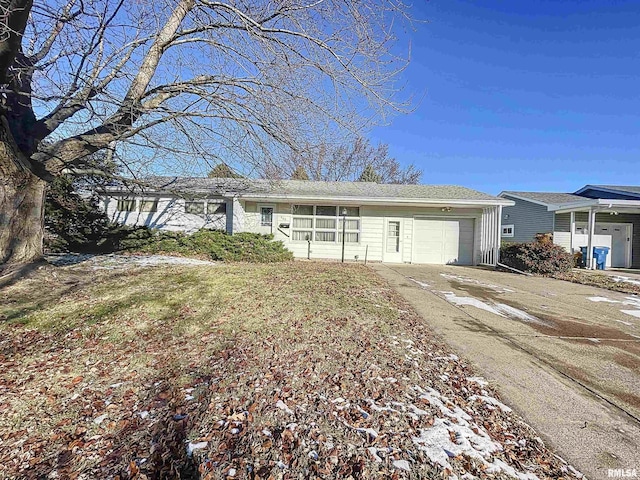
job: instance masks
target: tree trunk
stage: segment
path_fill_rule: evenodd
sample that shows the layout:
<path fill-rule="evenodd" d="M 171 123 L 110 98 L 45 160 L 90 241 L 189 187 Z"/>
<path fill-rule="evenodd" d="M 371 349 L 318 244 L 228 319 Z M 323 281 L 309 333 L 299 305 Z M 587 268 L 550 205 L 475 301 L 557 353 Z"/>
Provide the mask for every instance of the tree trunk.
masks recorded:
<path fill-rule="evenodd" d="M 28 162 L 18 149 L 6 125 L 6 121 L 2 121 L 0 125 L 0 270 L 3 264 L 24 263 L 34 261 L 42 257 L 42 247 L 44 224 L 44 199 L 46 183 L 31 173 L 27 167 Z"/>

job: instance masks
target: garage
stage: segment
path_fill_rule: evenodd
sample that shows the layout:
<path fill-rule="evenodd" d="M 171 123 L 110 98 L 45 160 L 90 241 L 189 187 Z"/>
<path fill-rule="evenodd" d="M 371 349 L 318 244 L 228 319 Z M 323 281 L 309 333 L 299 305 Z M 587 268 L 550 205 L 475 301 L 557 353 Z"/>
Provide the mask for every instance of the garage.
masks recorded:
<path fill-rule="evenodd" d="M 450 218 L 415 218 L 414 225 L 413 263 L 432 264 L 454 264 L 469 265 L 473 264 L 474 238 L 474 218 Z"/>

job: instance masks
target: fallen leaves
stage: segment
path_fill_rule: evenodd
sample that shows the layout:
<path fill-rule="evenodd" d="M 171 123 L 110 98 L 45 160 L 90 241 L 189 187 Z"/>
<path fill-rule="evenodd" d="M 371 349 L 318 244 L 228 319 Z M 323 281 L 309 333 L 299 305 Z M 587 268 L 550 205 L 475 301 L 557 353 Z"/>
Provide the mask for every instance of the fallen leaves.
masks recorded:
<path fill-rule="evenodd" d="M 424 431 L 443 426 L 447 441 L 460 447 L 470 440 L 460 433 L 465 425 L 477 438 L 486 435 L 503 448 L 490 458 L 522 472 L 534 472 L 540 478 L 570 477 L 568 470 L 514 414 L 487 400 L 497 396 L 466 364 L 433 337 L 424 323 L 390 288 L 365 267 L 321 263 L 296 263 L 285 265 L 238 265 L 212 268 L 166 268 L 100 274 L 66 267 L 55 274 L 73 276 L 75 290 L 59 289 L 33 311 L 39 322 L 48 314 L 60 320 L 58 328 L 50 328 L 50 321 L 31 324 L 27 310 L 20 320 L 28 325 L 4 324 L 0 348 L 0 477 L 116 478 L 120 480 L 176 477 L 277 479 L 300 478 L 446 478 L 448 474 L 487 476 L 485 463 L 447 449 L 448 466 L 438 465 L 414 441 Z M 20 288 L 35 291 L 47 282 L 47 272 L 41 272 L 40 285 L 36 277 L 1 293 L 14 310 L 27 300 Z M 73 317 L 84 309 L 102 313 L 99 320 Z M 506 478 L 505 469 L 490 473 L 496 478 Z M 113 304 L 131 306 L 109 310 Z"/>

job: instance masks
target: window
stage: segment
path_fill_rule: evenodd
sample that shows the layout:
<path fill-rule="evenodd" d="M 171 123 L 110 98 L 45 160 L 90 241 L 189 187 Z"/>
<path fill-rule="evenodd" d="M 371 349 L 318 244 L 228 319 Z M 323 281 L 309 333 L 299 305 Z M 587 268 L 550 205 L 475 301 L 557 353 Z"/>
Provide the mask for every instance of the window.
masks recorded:
<path fill-rule="evenodd" d="M 502 237 L 514 237 L 514 225 L 512 224 L 510 225 L 503 225 L 502 228 Z"/>
<path fill-rule="evenodd" d="M 339 207 L 339 212 L 341 216 L 344 210 L 346 210 L 346 216 L 349 217 L 359 217 L 360 215 L 359 211 L 359 207 Z"/>
<path fill-rule="evenodd" d="M 143 212 L 157 212 L 158 201 L 157 199 L 155 200 L 141 200 L 140 203 L 140 211 Z"/>
<path fill-rule="evenodd" d="M 271 227 L 273 222 L 273 207 L 261 207 L 260 212 L 261 210 L 261 226 L 267 226 Z"/>
<path fill-rule="evenodd" d="M 205 205 L 204 201 L 186 201 L 185 204 L 185 213 L 200 215 L 204 214 L 205 209 Z"/>
<path fill-rule="evenodd" d="M 292 214 L 295 215 L 304 215 L 313 216 L 313 209 L 314 209 L 313 205 L 293 205 L 292 208 Z"/>
<path fill-rule="evenodd" d="M 315 211 L 316 216 L 329 216 L 336 217 L 336 213 L 337 207 L 335 206 L 316 206 L 316 213 Z"/>
<path fill-rule="evenodd" d="M 316 221 L 316 228 L 319 229 L 335 229 L 336 227 L 336 219 L 334 218 L 318 218 L 314 221 Z"/>
<path fill-rule="evenodd" d="M 226 203 L 222 202 L 223 203 L 211 202 L 207 202 L 207 206 L 206 208 L 207 214 L 226 214 Z"/>
<path fill-rule="evenodd" d="M 311 240 L 316 242 L 333 243 L 342 243 L 343 218 L 340 214 L 346 209 L 346 219 L 344 219 L 345 243 L 360 243 L 360 228 L 361 224 L 359 207 L 345 207 L 322 205 L 317 206 L 307 205 L 292 205 L 292 241 L 304 241 Z"/>
<path fill-rule="evenodd" d="M 136 207 L 136 200 L 120 199 L 119 199 L 117 203 L 117 210 L 120 211 L 131 212 L 135 211 Z"/>

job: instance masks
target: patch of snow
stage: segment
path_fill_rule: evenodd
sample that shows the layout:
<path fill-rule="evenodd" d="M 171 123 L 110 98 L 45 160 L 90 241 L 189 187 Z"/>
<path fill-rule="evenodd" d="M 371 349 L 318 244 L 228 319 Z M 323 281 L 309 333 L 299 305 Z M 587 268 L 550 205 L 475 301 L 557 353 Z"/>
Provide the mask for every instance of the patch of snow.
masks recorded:
<path fill-rule="evenodd" d="M 419 429 L 419 436 L 412 437 L 413 443 L 428 456 L 431 461 L 445 469 L 453 470 L 448 458 L 461 455 L 477 460 L 483 464 L 486 471 L 494 473 L 501 472 L 521 480 L 537 480 L 536 476 L 527 472 L 520 472 L 500 460 L 492 458 L 492 454 L 503 450 L 503 446 L 498 442 L 493 440 L 485 430 L 474 422 L 471 416 L 433 388 L 414 386 L 413 390 L 419 393 L 421 398 L 428 400 L 431 405 L 438 407 L 447 418 L 435 418 L 432 428 Z M 492 397 L 484 396 L 475 396 L 470 399 L 477 398 L 501 408 L 509 409 Z"/>
<path fill-rule="evenodd" d="M 429 289 L 430 287 L 430 285 L 426 283 L 422 282 L 411 277 L 406 277 L 410 280 L 417 284 L 422 288 L 425 289 Z"/>
<path fill-rule="evenodd" d="M 141 419 L 145 419 L 149 416 L 149 412 L 145 410 L 140 412 L 139 413 L 139 417 L 140 415 Z"/>
<path fill-rule="evenodd" d="M 356 428 L 357 433 L 364 433 L 369 437 L 373 439 L 377 438 L 379 433 L 375 430 L 371 428 Z"/>
<path fill-rule="evenodd" d="M 628 277 L 622 276 L 612 276 L 612 279 L 616 282 L 628 283 L 640 286 L 640 280 L 635 280 Z"/>
<path fill-rule="evenodd" d="M 377 405 L 373 399 L 365 399 L 365 400 L 369 405 L 372 410 L 378 412 L 386 412 L 401 413 L 401 412 L 387 405 L 383 407 Z"/>
<path fill-rule="evenodd" d="M 486 463 L 485 458 L 494 453 L 502 450 L 502 446 L 498 443 L 493 441 L 486 432 L 475 424 L 471 424 L 465 419 L 460 418 L 457 423 L 441 418 L 435 418 L 433 426 L 425 429 L 419 429 L 420 435 L 412 438 L 414 444 L 428 456 L 431 461 L 438 464 L 442 467 L 452 469 L 449 460 L 450 454 L 453 458 L 458 455 L 463 455 L 480 460 L 481 462 Z M 456 441 L 452 441 L 453 436 Z"/>
<path fill-rule="evenodd" d="M 108 416 L 107 414 L 104 414 L 94 418 L 93 422 L 98 425 L 99 425 L 105 420 L 109 417 Z"/>
<path fill-rule="evenodd" d="M 378 449 L 375 447 L 368 447 L 367 449 L 370 454 L 376 462 L 380 463 L 384 460 L 378 455 Z"/>
<path fill-rule="evenodd" d="M 74 265 L 87 262 L 95 270 L 107 269 L 109 270 L 126 268 L 131 266 L 142 267 L 150 267 L 160 265 L 186 265 L 190 266 L 211 265 L 215 265 L 215 262 L 191 258 L 179 257 L 164 255 L 127 255 L 115 254 L 99 255 L 77 254 L 66 254 L 62 255 L 50 255 L 46 257 L 48 262 L 57 266 L 63 266 Z"/>
<path fill-rule="evenodd" d="M 436 390 L 430 387 L 422 388 L 418 386 L 412 387 L 420 394 L 420 398 L 439 408 L 440 410 L 445 416 L 453 418 L 460 418 L 466 420 L 472 420 L 471 416 L 459 407 L 452 404 L 447 398 L 443 396 Z M 452 405 L 453 409 L 449 408 L 446 404 Z"/>
<path fill-rule="evenodd" d="M 512 467 L 499 459 L 495 459 L 494 461 L 488 464 L 488 468 L 486 469 L 486 473 L 496 473 L 503 472 L 519 480 L 538 480 L 538 478 L 535 474 L 518 472 Z"/>
<path fill-rule="evenodd" d="M 484 310 L 502 317 L 505 317 L 502 313 L 495 308 L 473 297 L 463 297 L 455 295 L 455 293 L 451 292 L 442 291 L 441 293 L 443 294 L 446 300 L 453 304 L 458 305 L 467 305 L 475 307 L 479 309 Z"/>
<path fill-rule="evenodd" d="M 587 299 L 593 302 L 597 302 L 614 303 L 622 303 L 618 301 L 610 299 L 606 297 L 595 296 L 593 297 L 587 297 Z"/>
<path fill-rule="evenodd" d="M 409 462 L 405 460 L 394 460 L 392 463 L 395 468 L 406 471 L 410 471 L 411 469 Z"/>
<path fill-rule="evenodd" d="M 203 449 L 207 447 L 208 443 L 207 441 L 204 441 L 200 442 L 189 442 L 187 446 L 187 453 L 190 458 L 192 456 L 194 451 L 198 449 Z"/>
<path fill-rule="evenodd" d="M 621 312 L 631 316 L 633 316 L 637 318 L 640 318 L 640 310 L 621 310 Z"/>
<path fill-rule="evenodd" d="M 278 400 L 276 404 L 276 407 L 282 410 L 291 415 L 292 414 L 294 414 L 293 410 L 290 409 L 282 400 Z"/>
<path fill-rule="evenodd" d="M 506 412 L 510 412 L 513 410 L 504 404 L 493 397 L 488 396 L 484 395 L 473 395 L 469 397 L 469 401 L 474 401 L 479 400 L 486 404 L 492 405 L 492 406 L 500 408 L 501 411 Z"/>
<path fill-rule="evenodd" d="M 466 377 L 466 380 L 477 384 L 481 387 L 489 385 L 488 384 L 488 382 L 482 377 Z"/>
<path fill-rule="evenodd" d="M 527 322 L 536 323 L 545 323 L 536 317 L 528 313 L 516 308 L 509 305 L 500 303 L 501 304 L 495 304 L 495 308 L 499 311 L 503 313 L 507 316 L 513 318 Z"/>

